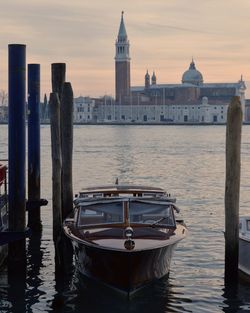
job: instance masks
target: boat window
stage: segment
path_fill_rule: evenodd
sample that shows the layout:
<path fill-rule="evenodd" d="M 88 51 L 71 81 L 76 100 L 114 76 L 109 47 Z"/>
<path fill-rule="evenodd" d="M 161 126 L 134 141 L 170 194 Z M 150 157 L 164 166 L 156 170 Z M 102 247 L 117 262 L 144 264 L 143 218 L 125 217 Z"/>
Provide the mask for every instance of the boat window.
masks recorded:
<path fill-rule="evenodd" d="M 105 203 L 95 204 L 88 206 L 81 206 L 80 208 L 80 212 L 78 222 L 78 226 L 94 225 L 98 224 L 113 223 L 123 223 L 123 203 L 121 202 L 117 202 L 115 203 Z"/>
<path fill-rule="evenodd" d="M 247 230 L 250 231 L 250 220 L 247 220 Z"/>
<path fill-rule="evenodd" d="M 173 213 L 173 211 L 170 205 L 157 204 L 153 203 L 134 202 L 130 202 L 129 209 L 130 224 L 131 223 L 138 223 L 151 224 L 158 223 L 162 225 L 169 226 L 175 226 L 175 221 Z"/>
<path fill-rule="evenodd" d="M 162 196 L 162 194 L 158 195 L 155 193 L 145 192 L 144 194 L 143 192 L 143 197 L 151 197 Z"/>
<path fill-rule="evenodd" d="M 103 193 L 98 192 L 94 193 L 87 193 L 89 194 L 81 193 L 80 191 L 79 196 L 79 198 L 98 198 L 103 197 Z"/>

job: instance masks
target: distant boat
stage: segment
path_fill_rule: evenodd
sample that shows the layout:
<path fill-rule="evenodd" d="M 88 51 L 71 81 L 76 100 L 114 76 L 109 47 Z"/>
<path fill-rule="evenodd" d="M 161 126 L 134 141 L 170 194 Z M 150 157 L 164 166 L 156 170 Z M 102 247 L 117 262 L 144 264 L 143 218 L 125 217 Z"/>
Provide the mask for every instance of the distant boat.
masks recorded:
<path fill-rule="evenodd" d="M 250 278 L 250 216 L 246 216 L 244 217 L 240 217 L 239 234 L 239 270 L 242 272 Z"/>
<path fill-rule="evenodd" d="M 175 212 L 179 212 L 174 199 L 162 189 L 153 187 L 117 185 L 89 188 L 82 191 L 74 202 L 75 208 L 73 218 L 67 218 L 64 222 L 64 232 L 72 241 L 75 253 L 77 267 L 82 274 L 112 287 L 129 295 L 135 291 L 156 279 L 163 277 L 169 273 L 171 259 L 174 248 L 179 241 L 185 238 L 187 230 L 184 222 L 175 219 Z"/>

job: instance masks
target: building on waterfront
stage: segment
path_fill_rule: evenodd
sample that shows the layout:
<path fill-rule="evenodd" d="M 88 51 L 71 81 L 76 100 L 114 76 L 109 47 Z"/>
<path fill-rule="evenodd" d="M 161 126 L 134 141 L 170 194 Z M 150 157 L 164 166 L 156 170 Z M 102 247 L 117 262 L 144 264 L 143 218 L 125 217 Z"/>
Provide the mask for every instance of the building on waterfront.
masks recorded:
<path fill-rule="evenodd" d="M 0 123 L 3 122 L 9 121 L 8 120 L 8 95 L 6 91 L 2 89 L 1 91 L 0 89 Z"/>
<path fill-rule="evenodd" d="M 130 87 L 130 64 L 129 43 L 124 20 L 123 11 L 122 13 L 118 35 L 115 45 L 116 50 L 115 65 L 115 79 L 116 93 L 115 102 L 109 101 L 105 103 L 101 101 L 97 104 L 95 117 L 97 121 L 133 122 L 158 123 L 164 122 L 183 123 L 225 123 L 227 118 L 227 108 L 233 96 L 239 96 L 242 104 L 243 112 L 245 116 L 245 93 L 246 87 L 242 77 L 238 82 L 232 83 L 205 83 L 202 73 L 196 67 L 194 60 L 192 59 L 189 68 L 183 73 L 180 84 L 159 84 L 154 70 L 151 77 L 148 71 L 146 72 L 143 85 Z"/>
<path fill-rule="evenodd" d="M 93 114 L 95 106 L 95 99 L 89 98 L 91 97 L 85 97 L 81 96 L 79 97 L 74 99 L 74 122 L 79 123 L 81 123 L 93 121 Z"/>
<path fill-rule="evenodd" d="M 250 99 L 246 99 L 245 102 L 245 122 L 250 123 Z"/>
<path fill-rule="evenodd" d="M 4 105 L 0 105 L 0 123 L 3 122 L 7 122 L 8 120 L 8 106 Z"/>
<path fill-rule="evenodd" d="M 44 96 L 44 101 L 40 103 L 40 119 L 42 123 L 49 123 L 50 121 L 50 109 L 49 104 L 46 93 Z"/>
<path fill-rule="evenodd" d="M 246 87 L 242 77 L 237 83 L 204 83 L 202 74 L 196 68 L 194 61 L 192 59 L 189 69 L 182 74 L 182 84 L 158 84 L 154 83 L 148 84 L 148 72 L 146 73 L 144 86 L 132 87 L 131 90 L 132 98 L 134 103 L 137 101 L 146 107 L 147 106 L 155 107 L 153 111 L 158 112 L 156 116 L 148 115 L 147 109 L 139 119 L 146 121 L 149 119 L 160 121 L 171 121 L 177 123 L 183 123 L 187 122 L 196 123 L 225 123 L 227 116 L 227 108 L 233 96 L 239 96 L 242 104 L 243 113 L 245 110 L 245 93 Z"/>

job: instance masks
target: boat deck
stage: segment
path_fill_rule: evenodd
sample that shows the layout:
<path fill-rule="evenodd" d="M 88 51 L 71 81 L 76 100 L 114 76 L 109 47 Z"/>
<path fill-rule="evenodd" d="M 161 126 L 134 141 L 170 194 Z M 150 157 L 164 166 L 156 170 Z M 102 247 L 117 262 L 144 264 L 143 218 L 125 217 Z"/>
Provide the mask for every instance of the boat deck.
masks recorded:
<path fill-rule="evenodd" d="M 170 245 L 184 238 L 186 229 L 184 225 L 178 224 L 176 229 L 161 228 L 145 227 L 134 227 L 133 230 L 134 230 L 133 239 L 135 243 L 135 247 L 132 251 L 136 251 L 145 249 L 149 250 L 157 247 L 161 247 L 166 245 Z M 100 228 L 82 229 L 78 229 L 74 227 L 67 226 L 68 228 L 68 232 L 77 240 L 84 241 L 88 245 L 93 245 L 101 247 L 99 248 L 104 248 L 117 250 L 128 251 L 124 246 L 124 242 L 126 238 L 124 234 L 124 228 Z"/>

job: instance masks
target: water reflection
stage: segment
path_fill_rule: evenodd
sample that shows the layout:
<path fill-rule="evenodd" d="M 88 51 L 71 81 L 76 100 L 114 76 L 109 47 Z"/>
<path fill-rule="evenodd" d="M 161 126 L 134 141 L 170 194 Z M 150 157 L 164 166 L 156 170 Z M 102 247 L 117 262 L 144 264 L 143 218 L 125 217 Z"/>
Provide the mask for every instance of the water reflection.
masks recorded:
<path fill-rule="evenodd" d="M 65 236 L 63 234 L 60 240 L 60 249 L 56 253 L 55 257 L 57 260 L 55 263 L 55 289 L 57 293 L 55 295 L 52 303 L 52 307 L 57 313 L 64 308 L 68 296 L 67 296 L 71 289 L 72 280 L 73 272 L 73 249 L 71 241 Z"/>
<path fill-rule="evenodd" d="M 89 279 L 85 278 L 77 271 L 75 271 L 70 289 L 64 291 L 63 300 L 63 306 L 59 312 L 80 312 L 82 311 L 94 313 L 106 313 L 115 312 L 119 313 L 130 312 L 157 312 L 161 313 L 170 312 L 192 312 L 183 306 L 183 303 L 190 303 L 192 300 L 186 299 L 182 296 L 182 301 L 177 300 L 180 295 L 174 293 L 171 285 L 167 277 L 165 277 L 136 292 L 129 300 L 124 294 L 121 294 L 114 290 L 108 287 Z"/>
<path fill-rule="evenodd" d="M 112 312 L 121 313 L 137 312 L 150 313 L 155 312 L 159 313 L 176 312 L 223 312 L 228 313 L 239 312 L 249 312 L 250 308 L 250 286 L 241 282 L 236 286 L 228 286 L 222 289 L 224 301 L 217 303 L 217 309 L 215 309 L 215 302 L 212 307 L 209 311 L 209 304 L 205 305 L 199 301 L 199 296 L 194 302 L 182 292 L 187 286 L 178 285 L 178 281 L 174 279 L 165 277 L 155 282 L 135 293 L 129 300 L 123 295 L 101 284 L 89 279 L 85 278 L 76 270 L 67 285 L 61 278 L 57 283 L 57 292 L 53 295 L 53 300 L 49 302 L 47 308 L 43 305 L 39 305 L 42 297 L 46 298 L 46 292 L 41 289 L 43 282 L 40 276 L 43 265 L 43 252 L 39 248 L 39 238 L 35 238 L 28 246 L 28 263 L 27 280 L 25 284 L 18 279 L 10 285 L 2 285 L 0 289 L 1 298 L 0 301 L 0 310 L 2 313 L 45 312 L 57 312 L 66 313 L 77 312 L 108 313 Z M 5 293 L 6 297 L 2 297 Z"/>
<path fill-rule="evenodd" d="M 9 301 L 11 307 L 11 311 L 9 312 L 17 313 L 26 312 L 26 294 L 25 296 L 26 290 L 26 279 L 25 281 L 26 276 L 22 275 L 23 269 L 20 269 L 20 275 L 15 276 L 11 274 L 13 273 L 9 273 L 8 278 L 8 284 L 9 282 L 8 289 L 8 303 Z"/>
<path fill-rule="evenodd" d="M 27 308 L 29 311 L 33 305 L 39 302 L 39 298 L 43 295 L 45 295 L 45 292 L 41 290 L 40 286 L 42 286 L 43 282 L 40 276 L 40 270 L 43 265 L 42 260 L 43 262 L 43 256 L 44 252 L 41 246 L 41 234 L 33 234 L 28 241 L 27 252 L 27 290 L 26 294 Z"/>
<path fill-rule="evenodd" d="M 240 312 L 249 312 L 250 310 L 250 301 L 249 297 L 250 293 L 250 286 L 245 284 L 241 281 L 236 285 L 226 286 L 223 290 L 223 297 L 226 299 L 222 302 L 224 303 L 222 311 L 227 313 Z"/>

